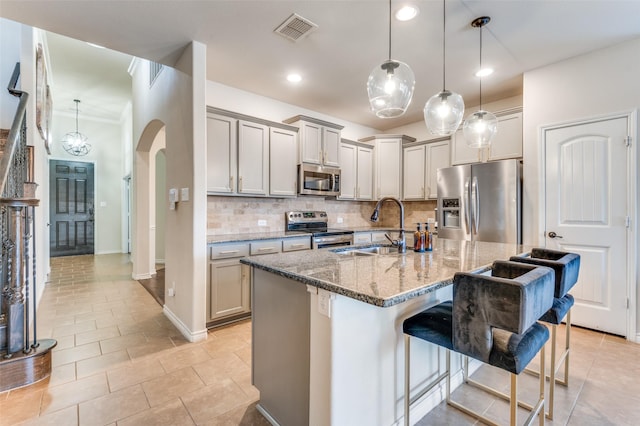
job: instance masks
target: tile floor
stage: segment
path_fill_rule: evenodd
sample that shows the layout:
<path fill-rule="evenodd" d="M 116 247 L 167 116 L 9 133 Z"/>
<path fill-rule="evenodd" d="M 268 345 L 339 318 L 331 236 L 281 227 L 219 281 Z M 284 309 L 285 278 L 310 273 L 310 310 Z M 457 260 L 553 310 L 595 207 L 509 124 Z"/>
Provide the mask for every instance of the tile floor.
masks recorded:
<path fill-rule="evenodd" d="M 131 267 L 125 255 L 102 255 L 69 257 L 52 259 L 51 280 L 45 289 L 38 313 L 38 333 L 40 337 L 53 337 L 59 342 L 53 353 L 53 371 L 51 377 L 34 385 L 0 394 L 0 425 L 30 424 L 37 425 L 268 425 L 255 408 L 259 395 L 250 382 L 250 325 L 248 321 L 210 332 L 206 342 L 188 343 L 162 313 L 162 309 L 154 299 L 138 282 L 131 280 Z M 640 345 L 628 343 L 620 338 L 574 327 L 570 387 L 557 390 L 556 417 L 551 424 L 588 425 L 638 425 L 640 420 Z M 454 396 L 503 421 L 506 404 L 465 388 L 455 392 Z M 443 404 L 419 421 L 419 425 L 462 425 L 475 424 L 474 420 Z M 536 390 L 537 379 L 528 376 L 521 379 L 520 387 L 525 398 Z M 501 373 L 482 368 L 475 376 L 494 382 L 501 378 Z"/>

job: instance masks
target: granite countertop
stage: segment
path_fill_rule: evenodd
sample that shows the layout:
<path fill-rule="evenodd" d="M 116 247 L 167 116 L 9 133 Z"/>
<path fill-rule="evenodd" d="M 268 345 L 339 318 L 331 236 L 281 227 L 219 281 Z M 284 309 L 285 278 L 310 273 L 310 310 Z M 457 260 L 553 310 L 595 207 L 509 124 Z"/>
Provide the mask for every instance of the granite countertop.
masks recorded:
<path fill-rule="evenodd" d="M 235 234 L 215 235 L 207 235 L 207 244 L 238 242 L 246 242 L 260 240 L 276 239 L 293 238 L 303 236 L 310 236 L 310 234 L 305 232 L 291 231 L 273 231 L 269 232 L 256 232 Z M 399 228 L 376 227 L 336 228 L 335 229 L 351 230 L 355 233 L 360 232 L 386 231 L 395 232 L 399 231 Z M 404 232 L 409 232 L 408 230 Z"/>
<path fill-rule="evenodd" d="M 242 258 L 241 262 L 272 273 L 374 305 L 382 307 L 392 306 L 451 284 L 456 271 L 471 271 L 482 272 L 488 270 L 488 266 L 495 260 L 505 260 L 512 256 L 531 250 L 523 245 L 450 240 L 434 238 L 434 251 L 424 253 L 416 253 L 409 249 L 406 254 L 372 255 L 355 256 L 338 253 L 346 249 L 324 249 L 267 255 Z"/>

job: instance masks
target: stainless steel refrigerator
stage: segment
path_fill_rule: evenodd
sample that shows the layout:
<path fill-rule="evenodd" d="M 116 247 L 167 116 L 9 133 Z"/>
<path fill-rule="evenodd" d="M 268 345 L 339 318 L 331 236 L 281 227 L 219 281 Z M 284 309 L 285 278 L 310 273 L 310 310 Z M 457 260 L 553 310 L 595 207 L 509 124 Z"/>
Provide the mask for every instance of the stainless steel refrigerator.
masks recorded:
<path fill-rule="evenodd" d="M 437 169 L 437 206 L 438 238 L 510 243 L 522 243 L 522 208 L 522 166 L 520 160 L 503 160 L 493 162 L 481 163 Z"/>

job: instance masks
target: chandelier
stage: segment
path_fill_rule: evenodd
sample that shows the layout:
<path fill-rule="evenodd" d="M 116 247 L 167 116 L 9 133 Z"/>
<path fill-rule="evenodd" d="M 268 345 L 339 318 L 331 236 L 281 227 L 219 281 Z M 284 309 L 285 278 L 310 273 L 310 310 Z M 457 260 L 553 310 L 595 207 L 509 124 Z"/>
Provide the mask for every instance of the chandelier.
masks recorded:
<path fill-rule="evenodd" d="M 92 146 L 88 142 L 88 137 L 78 131 L 78 115 L 80 99 L 73 99 L 76 104 L 76 128 L 75 132 L 70 132 L 64 135 L 61 142 L 63 147 L 66 152 L 72 155 L 77 156 L 83 156 L 88 154 Z"/>

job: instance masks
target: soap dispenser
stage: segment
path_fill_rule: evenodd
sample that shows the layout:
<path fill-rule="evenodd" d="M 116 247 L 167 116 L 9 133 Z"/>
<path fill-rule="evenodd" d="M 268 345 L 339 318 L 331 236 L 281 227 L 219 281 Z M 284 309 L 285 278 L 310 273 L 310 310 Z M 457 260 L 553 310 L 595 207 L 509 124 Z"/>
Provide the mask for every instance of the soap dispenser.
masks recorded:
<path fill-rule="evenodd" d="M 415 252 L 419 252 L 424 251 L 424 247 L 422 243 L 422 236 L 421 223 L 417 223 L 417 229 L 414 234 L 414 250 Z"/>

